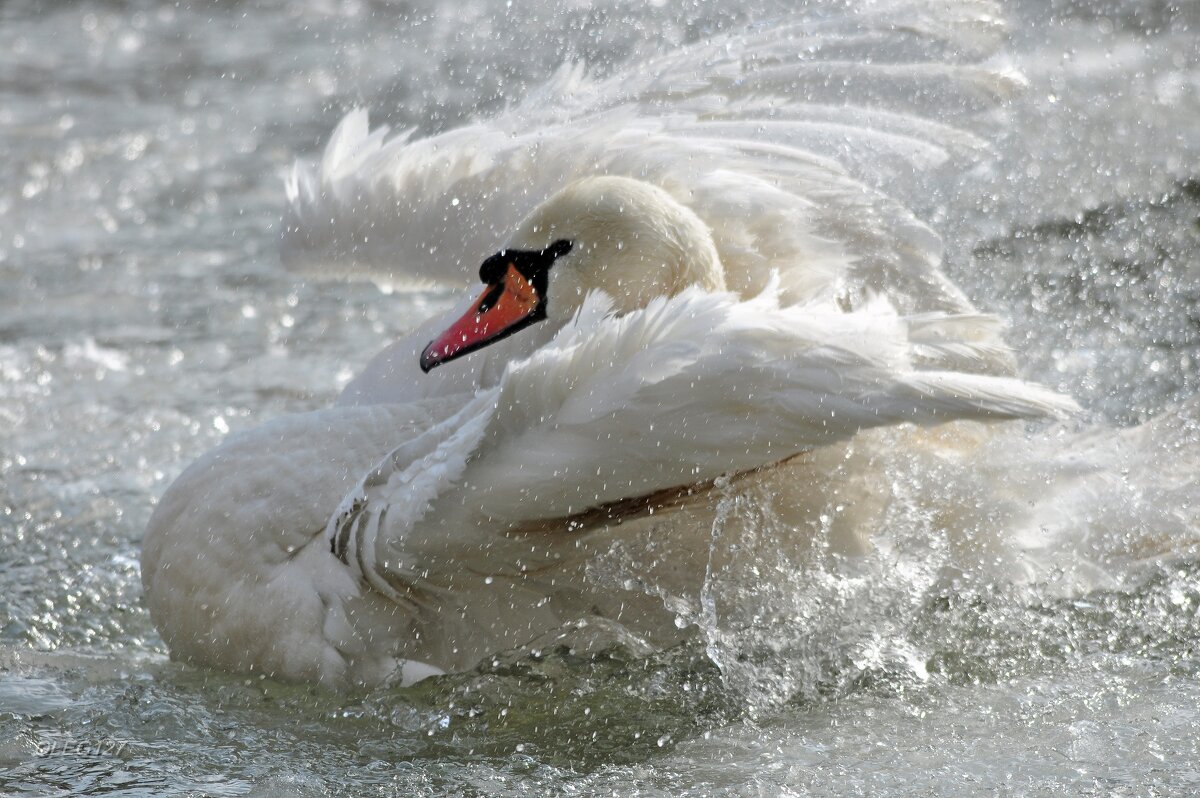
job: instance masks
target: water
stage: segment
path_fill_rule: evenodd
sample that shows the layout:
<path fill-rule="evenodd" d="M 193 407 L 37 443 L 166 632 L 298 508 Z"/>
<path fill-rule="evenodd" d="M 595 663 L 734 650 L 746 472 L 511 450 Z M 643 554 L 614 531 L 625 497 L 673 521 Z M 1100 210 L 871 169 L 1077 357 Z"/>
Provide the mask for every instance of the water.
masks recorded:
<path fill-rule="evenodd" d="M 138 541 L 154 500 L 184 465 L 234 430 L 328 403 L 379 346 L 452 298 L 446 291 L 385 296 L 370 285 L 309 283 L 282 268 L 277 254 L 283 171 L 296 156 L 314 157 L 344 109 L 366 103 L 379 119 L 433 133 L 520 96 L 571 54 L 608 73 L 648 52 L 784 13 L 768 4 L 697 2 L 684 13 L 640 3 L 469 4 L 451 15 L 431 2 L 154 3 L 7 3 L 0 11 L 0 644 L 0 792 L 16 794 L 415 795 L 1195 794 L 1200 788 L 1200 559 L 1177 532 L 1194 523 L 1195 396 L 1200 345 L 1200 49 L 1195 8 L 1158 2 L 1020 3 L 1008 58 L 1030 78 L 1030 88 L 1009 107 L 969 122 L 998 145 L 995 158 L 940 194 L 909 198 L 947 237 L 949 272 L 981 305 L 1005 315 L 1028 375 L 1076 395 L 1089 419 L 1057 438 L 1008 441 L 1055 460 L 1120 450 L 1127 459 L 1080 505 L 1057 501 L 1034 510 L 1062 527 L 1061 569 L 1096 563 L 1086 590 L 1049 578 L 1034 590 L 944 573 L 953 542 L 929 538 L 919 506 L 896 503 L 887 552 L 853 562 L 825 552 L 801 573 L 772 557 L 770 513 L 749 540 L 761 590 L 714 597 L 763 611 L 746 626 L 721 626 L 662 653 L 584 629 L 499 655 L 476 672 L 364 695 L 342 696 L 171 664 L 139 600 Z M 1147 542 L 1147 562 L 1106 559 L 1095 552 L 1095 523 L 1077 505 Z M 900 455 L 889 465 L 901 496 L 908 485 L 950 479 Z"/>

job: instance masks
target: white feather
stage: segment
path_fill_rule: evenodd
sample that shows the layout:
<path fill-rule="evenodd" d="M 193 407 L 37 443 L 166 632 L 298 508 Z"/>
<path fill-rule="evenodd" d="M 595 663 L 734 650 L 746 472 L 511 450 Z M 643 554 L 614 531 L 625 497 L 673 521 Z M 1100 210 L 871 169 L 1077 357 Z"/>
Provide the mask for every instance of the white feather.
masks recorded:
<path fill-rule="evenodd" d="M 1016 379 L 918 369 L 913 362 L 909 326 L 881 299 L 848 314 L 821 305 L 780 307 L 777 288 L 744 303 L 733 295 L 690 290 L 623 317 L 600 317 L 607 303 L 602 296 L 586 302 L 577 321 L 526 360 L 513 364 L 500 383 L 499 410 L 463 481 L 475 486 L 468 502 L 481 504 L 487 516 L 513 521 L 564 516 L 618 500 L 760 467 L 802 451 L 848 438 L 863 429 L 903 422 L 930 424 L 965 418 L 1035 418 L 1065 414 L 1077 408 L 1072 400 Z"/>
<path fill-rule="evenodd" d="M 728 35 L 680 49 L 602 80 L 592 80 L 579 65 L 564 65 L 549 83 L 492 119 L 421 140 L 369 131 L 364 110 L 350 112 L 335 132 L 319 165 L 297 164 L 289 185 L 284 244 L 286 263 L 332 277 L 358 273 L 389 283 L 469 283 L 480 260 L 498 249 L 521 218 L 561 187 L 588 174 L 624 174 L 658 184 L 692 209 L 711 227 L 731 288 L 747 297 L 762 290 L 772 271 L 780 271 L 787 300 L 804 300 L 847 292 L 851 303 L 864 301 L 863 290 L 885 293 L 901 312 L 973 312 L 970 303 L 940 272 L 941 245 L 936 235 L 877 187 L 920 197 L 927 175 L 954 157 L 972 157 L 982 142 L 952 124 L 965 112 L 988 106 L 1012 91 L 1020 79 L 973 63 L 994 51 L 1004 29 L 994 3 L 887 2 L 802 12 L 796 21 Z"/>

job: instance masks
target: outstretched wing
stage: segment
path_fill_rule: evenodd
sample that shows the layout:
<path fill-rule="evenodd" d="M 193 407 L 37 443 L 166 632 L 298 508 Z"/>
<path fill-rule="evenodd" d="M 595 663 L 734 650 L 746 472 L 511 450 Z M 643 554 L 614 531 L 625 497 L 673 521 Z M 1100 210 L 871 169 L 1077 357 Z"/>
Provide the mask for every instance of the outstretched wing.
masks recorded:
<path fill-rule="evenodd" d="M 592 293 L 575 319 L 529 357 L 511 364 L 496 387 L 481 391 L 457 413 L 396 448 L 348 496 L 326 530 L 335 552 L 380 591 L 399 601 L 419 602 L 423 591 L 436 589 L 437 576 L 462 570 L 468 561 L 502 562 L 501 549 L 510 543 L 521 556 L 530 556 L 527 544 L 473 534 L 480 514 L 501 525 L 565 518 L 602 506 L 769 465 L 794 454 L 849 437 L 861 429 L 904 422 L 939 423 L 956 419 L 1038 418 L 1076 410 L 1072 400 L 1018 379 L 919 368 L 914 335 L 928 339 L 936 320 L 929 313 L 913 321 L 897 315 L 885 300 L 875 300 L 859 311 L 845 312 L 822 305 L 781 305 L 777 284 L 747 302 L 730 293 L 710 294 L 694 288 L 623 316 L 611 315 L 608 297 Z M 942 316 L 944 333 L 984 322 L 980 317 Z M 958 357 L 969 360 L 972 346 L 955 349 Z M 954 342 L 943 335 L 938 345 L 953 348 Z"/>
<path fill-rule="evenodd" d="M 606 316 L 603 297 L 591 297 L 576 321 L 527 360 L 514 364 L 501 383 L 497 412 L 463 480 L 469 503 L 493 518 L 514 521 L 564 517 L 605 504 L 768 465 L 796 453 L 848 438 L 861 429 L 904 422 L 930 424 L 965 418 L 1003 419 L 1054 416 L 1077 408 L 1070 399 L 1018 379 L 920 368 L 910 324 L 881 299 L 848 314 L 822 305 L 779 305 L 779 290 L 771 289 L 751 301 L 693 290 L 623 317 Z M 933 321 L 928 315 L 917 320 L 924 335 Z M 947 330 L 958 319 L 945 316 Z M 970 345 L 957 351 L 967 359 Z"/>
<path fill-rule="evenodd" d="M 318 165 L 297 164 L 288 183 L 289 209 L 283 244 L 287 263 L 328 274 L 357 273 L 392 282 L 467 283 L 483 256 L 496 250 L 531 209 L 571 180 L 594 174 L 622 174 L 649 180 L 667 189 L 710 224 L 732 290 L 753 296 L 777 270 L 788 302 L 830 297 L 858 307 L 872 294 L 883 294 L 901 313 L 972 311 L 969 301 L 941 274 L 939 237 L 888 194 L 920 195 L 925 178 L 950 160 L 976 152 L 981 142 L 953 125 L 962 115 L 988 106 L 1011 90 L 1017 78 L 976 64 L 999 42 L 1002 25 L 993 2 L 907 1 L 806 11 L 801 18 L 683 48 L 603 80 L 593 80 L 577 67 L 565 67 L 552 81 L 494 119 L 415 141 L 411 131 L 370 130 L 366 111 L 353 111 L 339 125 Z"/>

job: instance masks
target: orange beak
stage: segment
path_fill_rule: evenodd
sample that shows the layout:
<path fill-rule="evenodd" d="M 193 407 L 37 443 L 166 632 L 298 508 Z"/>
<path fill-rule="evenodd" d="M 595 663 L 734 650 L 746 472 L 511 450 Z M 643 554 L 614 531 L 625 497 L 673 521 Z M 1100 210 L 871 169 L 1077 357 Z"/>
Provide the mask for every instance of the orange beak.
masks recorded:
<path fill-rule="evenodd" d="M 466 313 L 426 347 L 420 358 L 420 368 L 426 373 L 435 367 L 475 351 L 504 338 L 545 317 L 544 297 L 540 296 L 536 287 L 511 262 L 500 281 L 489 285 Z"/>

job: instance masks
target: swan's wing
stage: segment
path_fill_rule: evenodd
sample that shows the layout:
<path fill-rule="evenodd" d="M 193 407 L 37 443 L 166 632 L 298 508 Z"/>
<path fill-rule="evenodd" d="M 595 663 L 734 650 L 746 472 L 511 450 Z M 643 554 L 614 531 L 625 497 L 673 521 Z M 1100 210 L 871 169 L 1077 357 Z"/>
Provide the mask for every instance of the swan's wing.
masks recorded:
<path fill-rule="evenodd" d="M 333 553 L 376 590 L 398 602 L 417 602 L 408 589 L 429 564 L 418 560 L 414 544 L 393 557 L 383 553 L 379 546 L 401 539 L 422 520 L 434 502 L 460 479 L 469 459 L 476 451 L 496 408 L 497 388 L 479 392 L 453 414 L 394 447 L 347 493 L 325 527 L 325 537 Z"/>
<path fill-rule="evenodd" d="M 696 211 L 712 228 L 732 289 L 752 296 L 779 270 L 788 300 L 838 295 L 855 306 L 872 293 L 884 294 L 902 312 L 971 312 L 970 304 L 940 272 L 941 243 L 934 233 L 882 190 L 921 192 L 925 177 L 953 158 L 975 152 L 980 141 L 953 125 L 963 114 L 988 106 L 1013 88 L 1014 77 L 976 65 L 1000 40 L 997 9 L 991 2 L 902 1 L 808 11 L 795 20 L 686 47 L 598 82 L 577 68 L 565 68 L 554 80 L 496 118 L 424 139 L 370 128 L 365 110 L 347 114 L 316 165 L 297 164 L 288 183 L 289 210 L 284 237 L 285 261 L 327 274 L 358 273 L 389 281 L 471 282 L 480 260 L 500 247 L 529 210 L 568 182 L 593 173 L 626 174 L 658 183 Z"/>
<path fill-rule="evenodd" d="M 919 368 L 909 323 L 882 300 L 849 314 L 821 306 L 780 306 L 776 291 L 742 303 L 734 295 L 690 291 L 621 318 L 605 317 L 602 300 L 590 298 L 579 318 L 546 347 L 511 368 L 500 385 L 499 406 L 483 445 L 463 477 L 468 503 L 496 519 L 514 521 L 562 517 L 603 505 L 766 465 L 799 452 L 849 437 L 865 428 L 908 421 L 927 424 L 965 418 L 1031 418 L 1060 414 L 1076 408 L 1072 400 L 1018 379 Z M 933 318 L 919 318 L 919 331 L 927 335 Z M 955 350 L 959 358 L 970 358 L 970 344 Z M 956 319 L 948 316 L 943 330 L 953 330 Z"/>
<path fill-rule="evenodd" d="M 850 437 L 861 429 L 900 422 L 935 423 L 964 418 L 1035 418 L 1070 412 L 1075 403 L 1044 388 L 1014 379 L 919 368 L 912 331 L 929 340 L 935 319 L 927 314 L 911 324 L 880 299 L 850 314 L 822 305 L 780 305 L 777 285 L 747 303 L 732 294 L 711 294 L 693 289 L 622 317 L 612 317 L 607 297 L 591 294 L 577 318 L 529 358 L 512 363 L 495 388 L 480 391 L 457 412 L 389 451 L 346 497 L 325 531 L 334 553 L 379 592 L 418 608 L 439 581 L 464 571 L 466 561 L 496 564 L 531 555 L 527 543 L 498 535 L 478 536 L 480 515 L 494 524 L 563 518 L 601 506 L 768 465 L 799 452 Z M 954 346 L 945 335 L 959 324 L 968 329 L 982 320 L 946 316 L 938 346 Z M 971 345 L 963 345 L 956 356 L 970 360 Z"/>

